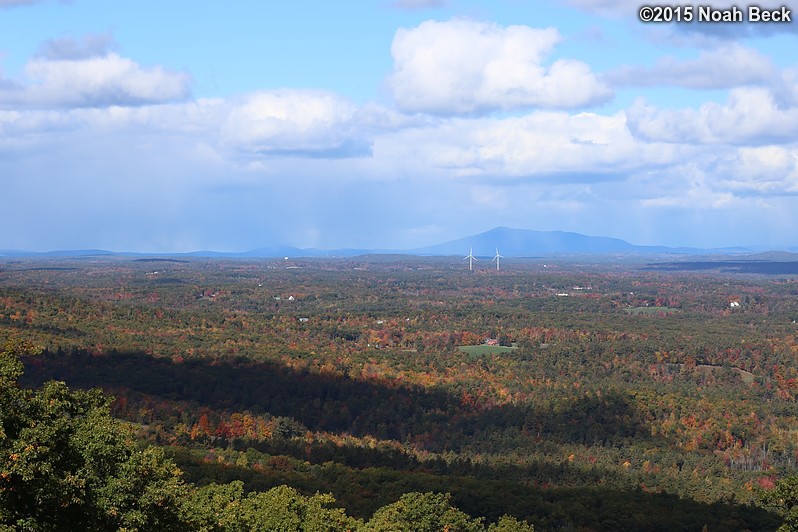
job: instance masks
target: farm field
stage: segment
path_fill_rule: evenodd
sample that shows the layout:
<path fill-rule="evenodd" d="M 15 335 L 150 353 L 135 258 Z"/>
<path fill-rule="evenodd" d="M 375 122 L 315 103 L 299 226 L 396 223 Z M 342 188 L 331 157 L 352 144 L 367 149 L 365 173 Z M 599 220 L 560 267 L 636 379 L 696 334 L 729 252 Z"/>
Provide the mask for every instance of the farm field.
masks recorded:
<path fill-rule="evenodd" d="M 495 345 L 473 345 L 469 346 L 460 346 L 459 350 L 465 353 L 475 356 L 508 353 L 512 353 L 516 348 L 515 347 Z"/>
<path fill-rule="evenodd" d="M 32 355 L 24 356 L 23 385 L 35 388 L 54 378 L 78 390 L 98 387 L 113 398 L 111 413 L 131 430 L 137 442 L 159 448 L 181 469 L 185 482 L 199 487 L 241 481 L 242 490 L 261 492 L 286 485 L 304 496 L 329 492 L 346 515 L 365 522 L 407 493 L 448 493 L 455 508 L 490 525 L 506 514 L 542 530 L 775 529 L 780 521 L 777 507 L 763 503 L 779 482 L 795 474 L 798 449 L 798 324 L 798 279 L 792 277 L 647 270 L 631 265 L 563 263 L 545 270 L 534 260 L 509 262 L 505 271 L 464 271 L 459 259 L 367 257 L 348 259 L 249 260 L 88 258 L 8 261 L 0 263 L 0 338 L 26 342 Z M 576 285 L 592 289 L 563 298 L 556 295 Z M 482 345 L 491 337 L 510 347 Z"/>

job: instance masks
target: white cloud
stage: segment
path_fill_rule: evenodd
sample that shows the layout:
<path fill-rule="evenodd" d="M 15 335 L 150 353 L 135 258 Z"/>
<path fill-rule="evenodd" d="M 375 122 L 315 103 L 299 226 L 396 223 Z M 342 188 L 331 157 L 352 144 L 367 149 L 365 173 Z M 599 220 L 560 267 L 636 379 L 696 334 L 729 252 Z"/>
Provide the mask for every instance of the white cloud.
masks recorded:
<path fill-rule="evenodd" d="M 703 187 L 698 187 L 685 190 L 676 195 L 645 199 L 640 202 L 642 206 L 647 207 L 697 209 L 719 209 L 727 207 L 735 201 L 734 196 L 730 193 L 717 193 Z"/>
<path fill-rule="evenodd" d="M 536 29 L 525 26 L 504 26 L 465 20 L 455 20 L 446 22 L 426 21 L 414 29 L 398 29 L 391 47 L 395 70 L 387 82 L 399 107 L 406 111 L 439 114 L 456 114 L 535 107 L 544 108 L 577 108 L 606 101 L 612 93 L 592 72 L 587 64 L 569 59 L 558 59 L 548 66 L 543 62 L 562 38 L 555 28 Z"/>
<path fill-rule="evenodd" d="M 131 104 L 130 94 L 147 95 L 133 83 L 138 72 L 158 73 L 108 52 L 109 39 L 53 40 L 28 67 L 29 82 L 0 90 L 0 99 L 14 93 L 29 98 L 16 107 L 0 108 L 0 168 L 8 193 L 29 202 L 43 190 L 48 190 L 43 206 L 65 218 L 70 210 L 81 211 L 85 220 L 56 235 L 89 234 L 92 223 L 121 214 L 131 221 L 108 227 L 107 243 L 124 237 L 124 230 L 147 214 L 153 220 L 139 225 L 140 248 L 170 234 L 169 224 L 191 218 L 191 229 L 177 235 L 204 248 L 223 241 L 242 227 L 279 227 L 289 215 L 300 221 L 296 226 L 319 232 L 319 243 L 366 225 L 375 239 L 384 237 L 379 226 L 447 226 L 459 205 L 474 215 L 474 224 L 489 226 L 498 205 L 516 226 L 586 222 L 597 231 L 626 223 L 629 210 L 640 208 L 643 218 L 678 209 L 723 213 L 757 201 L 776 202 L 798 192 L 797 111 L 789 106 L 795 99 L 795 71 L 786 71 L 765 87 L 734 89 L 725 104 L 706 104 L 697 109 L 663 110 L 640 101 L 629 110 L 610 114 L 541 109 L 502 118 L 486 116 L 444 117 L 442 111 L 467 113 L 523 107 L 507 87 L 522 83 L 522 78 L 497 74 L 527 68 L 562 82 L 553 65 L 543 68 L 544 60 L 560 37 L 555 30 L 514 29 L 467 22 L 479 35 L 483 30 L 493 50 L 473 60 L 479 66 L 472 72 L 454 44 L 451 75 L 479 89 L 469 96 L 455 84 L 447 88 L 455 103 L 429 114 L 412 114 L 373 103 L 358 105 L 333 92 L 289 89 L 253 92 L 236 98 Z M 680 84 L 702 86 L 701 63 L 714 56 L 709 52 L 693 61 L 665 65 L 682 76 Z M 100 92 L 116 85 L 128 94 L 112 105 L 100 106 Z M 108 74 L 110 60 L 126 64 L 134 75 Z M 73 85 L 46 69 L 75 73 Z M 86 93 L 95 106 L 73 104 L 77 95 Z M 537 44 L 520 52 L 512 47 L 526 45 L 530 30 Z M 429 59 L 434 65 L 446 51 L 431 50 Z M 75 191 L 91 190 L 98 207 Z M 457 23 L 442 23 L 441 29 L 459 34 Z M 241 237 L 241 248 L 260 245 Z M 175 245 L 174 240 L 155 246 L 161 250 Z M 643 71 L 655 82 L 655 69 Z M 331 226 L 329 219 L 342 219 L 340 226 Z M 746 49 L 729 47 L 746 58 Z M 291 205 L 276 213 L 277 203 Z M 581 230 L 578 226 L 549 228 Z"/>
<path fill-rule="evenodd" d="M 755 145 L 792 141 L 798 134 L 798 108 L 788 108 L 780 107 L 769 90 L 762 88 L 740 88 L 731 90 L 726 105 L 709 102 L 704 104 L 698 109 L 658 109 L 639 100 L 627 111 L 630 129 L 641 139 L 656 142 L 714 144 Z"/>
<path fill-rule="evenodd" d="M 117 47 L 112 35 L 109 33 L 98 34 L 90 33 L 85 35 L 81 39 L 77 39 L 70 37 L 63 37 L 46 41 L 40 45 L 37 55 L 38 57 L 50 60 L 78 60 L 104 56 L 116 49 Z"/>
<path fill-rule="evenodd" d="M 365 131 L 375 132 L 386 131 L 394 131 L 414 127 L 428 126 L 440 122 L 440 118 L 428 115 L 416 114 L 408 114 L 400 112 L 394 109 L 382 106 L 373 102 L 368 102 L 357 109 L 356 120 L 359 126 Z"/>
<path fill-rule="evenodd" d="M 191 79 L 188 74 L 169 71 L 161 67 L 145 68 L 133 61 L 113 53 L 99 57 L 92 57 L 84 59 L 49 59 L 41 57 L 32 60 L 25 66 L 26 83 L 15 82 L 11 87 L 0 87 L 0 105 L 38 108 L 123 106 L 161 103 L 185 99 L 189 96 Z"/>
<path fill-rule="evenodd" d="M 761 147 L 746 147 L 740 148 L 734 157 L 722 161 L 718 166 L 716 173 L 720 182 L 719 186 L 737 193 L 771 194 L 798 193 L 798 148 L 792 148 L 781 146 L 763 146 Z"/>
<path fill-rule="evenodd" d="M 192 146 L 218 147 L 219 128 L 229 111 L 229 105 L 222 100 L 201 100 L 153 106 L 125 107 L 115 106 L 100 108 L 77 108 L 64 110 L 48 109 L 24 109 L 0 111 L 0 158 L 26 156 L 71 148 L 78 138 L 102 138 L 106 143 L 125 145 L 130 138 L 153 139 L 157 138 L 164 144 L 182 142 Z"/>
<path fill-rule="evenodd" d="M 339 157 L 362 156 L 368 153 L 371 135 L 392 131 L 425 121 L 399 114 L 372 104 L 359 108 L 349 101 L 333 93 L 307 90 L 283 90 L 252 93 L 237 100 L 203 99 L 154 105 L 93 107 L 65 109 L 24 109 L 0 110 L 0 150 L 19 149 L 21 145 L 37 146 L 41 149 L 64 142 L 71 134 L 100 134 L 110 136 L 163 136 L 203 145 L 201 152 L 206 155 L 212 150 L 229 164 L 245 166 L 261 156 L 322 157 Z"/>
<path fill-rule="evenodd" d="M 783 70 L 781 76 L 773 82 L 772 91 L 779 104 L 785 107 L 798 107 L 798 67 L 794 67 Z"/>
<path fill-rule="evenodd" d="M 653 67 L 633 66 L 625 66 L 605 75 L 606 80 L 617 85 L 646 86 L 676 86 L 697 89 L 720 89 L 755 84 L 768 84 L 777 74 L 777 70 L 768 58 L 754 50 L 738 45 L 729 45 L 710 51 L 703 52 L 694 60 L 680 61 L 672 57 L 661 58 Z"/>
<path fill-rule="evenodd" d="M 700 156 L 689 161 L 654 173 L 659 183 L 652 183 L 635 193 L 642 197 L 639 203 L 645 207 L 672 207 L 697 211 L 736 208 L 751 208 L 754 202 L 760 207 L 792 198 L 798 193 L 798 149 L 772 146 L 724 149 L 714 154 L 708 146 L 700 151 Z"/>
<path fill-rule="evenodd" d="M 373 150 L 375 157 L 399 166 L 412 165 L 453 175 L 495 179 L 501 181 L 514 180 L 597 181 L 612 179 L 644 167 L 672 164 L 692 148 L 642 142 L 634 138 L 627 129 L 624 113 L 607 116 L 590 113 L 570 114 L 563 112 L 536 112 L 527 116 L 502 119 L 454 119 L 436 126 L 410 129 L 376 139 Z"/>
<path fill-rule="evenodd" d="M 234 105 L 221 129 L 223 142 L 242 151 L 257 154 L 281 153 L 286 154 L 294 153 L 306 155 L 332 153 L 352 149 L 354 128 L 353 120 L 357 110 L 355 105 L 334 93 L 308 90 L 281 90 L 260 92 L 249 95 L 240 102 Z"/>
<path fill-rule="evenodd" d="M 335 94 L 312 91 L 277 91 L 252 94 L 236 102 L 203 100 L 154 106 L 0 111 L 0 171 L 9 194 L 30 203 L 44 190 L 49 191 L 39 204 L 65 219 L 73 209 L 84 216 L 51 236 L 44 224 L 40 230 L 51 248 L 70 234 L 87 235 L 98 218 L 118 220 L 107 225 L 101 247 L 113 247 L 136 220 L 138 240 L 124 240 L 143 249 L 175 249 L 177 237 L 188 239 L 179 249 L 228 246 L 240 250 L 263 245 L 250 227 L 279 227 L 287 217 L 298 220 L 297 227 L 320 231 L 319 245 L 344 234 L 336 245 L 348 245 L 359 223 L 368 226 L 375 243 L 387 238 L 381 227 L 451 224 L 456 209 L 466 210 L 481 229 L 499 223 L 494 217 L 498 205 L 509 225 L 580 230 L 579 226 L 563 227 L 566 209 L 574 223 L 590 219 L 597 234 L 616 234 L 636 207 L 644 220 L 665 213 L 711 211 L 715 213 L 739 211 L 757 201 L 776 201 L 797 191 L 796 150 L 794 146 L 743 147 L 648 142 L 630 134 L 624 111 L 611 115 L 541 111 L 510 118 L 397 120 L 388 127 L 363 129 L 364 117 L 385 110 L 360 108 Z M 318 159 L 373 134 L 374 149 L 371 157 Z M 168 228 L 178 220 L 192 220 L 181 233 Z M 242 231 L 241 242 L 228 240 L 235 231 Z M 340 226 L 331 226 L 329 219 L 342 219 Z M 260 162 L 247 171 L 246 162 Z M 27 217 L 21 208 L 10 212 Z M 353 220 L 349 210 L 362 213 Z"/>

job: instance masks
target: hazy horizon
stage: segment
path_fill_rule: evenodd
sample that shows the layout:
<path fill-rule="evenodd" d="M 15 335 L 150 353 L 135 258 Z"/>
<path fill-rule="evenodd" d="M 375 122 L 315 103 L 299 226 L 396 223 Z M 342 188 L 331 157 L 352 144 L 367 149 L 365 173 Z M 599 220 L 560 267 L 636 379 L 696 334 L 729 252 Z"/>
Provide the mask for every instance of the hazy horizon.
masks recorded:
<path fill-rule="evenodd" d="M 245 255 L 249 253 L 267 252 L 282 256 L 287 253 L 306 251 L 331 252 L 353 251 L 357 252 L 401 254 L 405 253 L 426 255 L 430 253 L 434 256 L 459 256 L 461 251 L 466 252 L 469 245 L 475 246 L 477 242 L 488 251 L 483 250 L 479 252 L 472 246 L 473 252 L 479 256 L 493 256 L 494 250 L 498 251 L 500 246 L 505 251 L 508 246 L 517 247 L 514 234 L 509 240 L 486 237 L 495 231 L 504 230 L 547 234 L 556 233 L 572 234 L 590 238 L 619 240 L 636 247 L 664 247 L 674 251 L 689 249 L 699 253 L 708 252 L 727 252 L 736 253 L 742 251 L 754 253 L 771 252 L 787 252 L 798 253 L 798 246 L 785 246 L 781 247 L 755 244 L 719 247 L 715 248 L 696 248 L 688 246 L 675 246 L 643 245 L 606 235 L 586 235 L 582 233 L 555 230 L 551 231 L 540 231 L 517 228 L 497 227 L 471 235 L 466 235 L 446 241 L 435 242 L 428 245 L 409 248 L 391 248 L 384 246 L 361 248 L 349 246 L 343 246 L 335 248 L 313 247 L 303 248 L 277 242 L 255 248 L 239 249 L 199 249 L 184 251 L 165 250 L 159 251 L 95 248 L 56 248 L 44 250 L 0 249 L 0 257 L 3 252 L 10 253 L 33 254 L 62 253 L 109 252 L 114 254 L 161 255 L 179 255 L 197 253 L 217 253 L 223 256 Z M 615 251 L 591 251 L 597 254 L 615 254 Z M 435 248 L 448 248 L 447 252 L 436 253 Z M 462 250 L 452 248 L 455 243 L 462 243 Z M 532 252 L 536 249 L 533 244 L 525 253 Z M 543 257 L 552 252 L 541 251 Z M 509 257 L 528 256 L 515 254 Z M 564 251 L 553 254 L 569 253 Z"/>
<path fill-rule="evenodd" d="M 794 229 L 798 224 L 798 62 L 794 57 L 797 23 L 644 23 L 639 19 L 640 2 L 581 0 L 530 3 L 441 0 L 384 0 L 330 4 L 305 1 L 282 4 L 244 0 L 232 7 L 219 4 L 32 0 L 0 0 L 0 169 L 6 224 L 0 235 L 0 249 L 34 251 L 93 249 L 138 252 L 244 251 L 278 245 L 312 248 L 414 249 L 477 234 L 500 226 L 542 231 L 567 231 L 621 239 L 636 245 L 711 248 L 746 246 L 796 248 Z M 729 7 L 721 2 L 701 2 L 702 6 Z M 767 1 L 756 5 L 777 8 L 779 2 Z"/>

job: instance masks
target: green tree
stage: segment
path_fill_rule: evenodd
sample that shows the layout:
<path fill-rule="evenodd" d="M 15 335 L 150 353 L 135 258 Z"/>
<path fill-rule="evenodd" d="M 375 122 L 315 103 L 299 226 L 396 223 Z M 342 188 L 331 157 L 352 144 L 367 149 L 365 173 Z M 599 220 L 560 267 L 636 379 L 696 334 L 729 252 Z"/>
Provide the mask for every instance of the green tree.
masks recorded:
<path fill-rule="evenodd" d="M 790 476 L 779 481 L 774 489 L 764 494 L 761 501 L 767 506 L 774 508 L 783 516 L 784 522 L 778 530 L 781 532 L 798 532 L 798 476 Z"/>
<path fill-rule="evenodd" d="M 496 524 L 491 524 L 488 528 L 488 532 L 534 532 L 534 527 L 523 521 L 519 521 L 513 517 L 504 515 L 500 518 Z"/>
<path fill-rule="evenodd" d="M 19 378 L 24 370 L 18 356 L 28 352 L 30 348 L 18 342 L 7 342 L 0 354 L 0 526 L 23 530 L 179 530 L 183 528 L 182 503 L 187 489 L 181 478 L 179 469 L 156 448 L 139 449 L 131 440 L 128 431 L 108 414 L 110 400 L 97 391 L 71 391 L 61 382 L 47 382 L 39 392 L 19 387 Z"/>
<path fill-rule="evenodd" d="M 377 510 L 362 530 L 377 532 L 439 532 L 445 530 L 449 532 L 483 532 L 484 528 L 481 519 L 475 519 L 451 505 L 451 494 L 422 493 L 414 492 L 405 494 L 395 503 L 383 507 Z"/>
<path fill-rule="evenodd" d="M 362 523 L 346 515 L 342 509 L 326 507 L 336 501 L 330 494 L 302 495 L 294 489 L 286 486 L 280 486 L 264 492 L 255 492 L 244 496 L 243 482 L 234 481 L 225 485 L 212 484 L 201 488 L 191 495 L 187 505 L 190 510 L 192 527 L 203 532 L 230 531 L 295 532 L 343 532 L 356 529 Z"/>

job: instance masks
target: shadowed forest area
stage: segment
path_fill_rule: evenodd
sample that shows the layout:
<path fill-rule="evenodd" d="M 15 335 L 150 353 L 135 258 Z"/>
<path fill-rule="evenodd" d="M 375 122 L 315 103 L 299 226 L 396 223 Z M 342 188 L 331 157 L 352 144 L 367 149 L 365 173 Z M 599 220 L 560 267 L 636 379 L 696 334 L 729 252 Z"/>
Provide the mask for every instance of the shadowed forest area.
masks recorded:
<path fill-rule="evenodd" d="M 111 413 L 132 428 L 138 441 L 161 448 L 197 486 L 242 480 L 244 491 L 256 493 L 287 485 L 306 495 L 329 492 L 349 515 L 365 520 L 410 492 L 450 493 L 454 507 L 493 523 L 506 514 L 535 525 L 537 530 L 695 530 L 772 530 L 781 520 L 762 497 L 795 472 L 798 449 L 796 410 L 798 338 L 798 281 L 789 277 L 650 271 L 627 265 L 542 264 L 532 261 L 508 262 L 505 272 L 467 272 L 455 260 L 360 258 L 342 260 L 145 262 L 107 259 L 4 264 L 0 273 L 0 332 L 30 342 L 39 354 L 25 357 L 22 384 L 36 389 L 49 380 L 64 380 L 71 388 L 100 388 L 113 398 Z M 492 339 L 514 350 L 463 352 L 460 347 L 482 345 Z"/>

